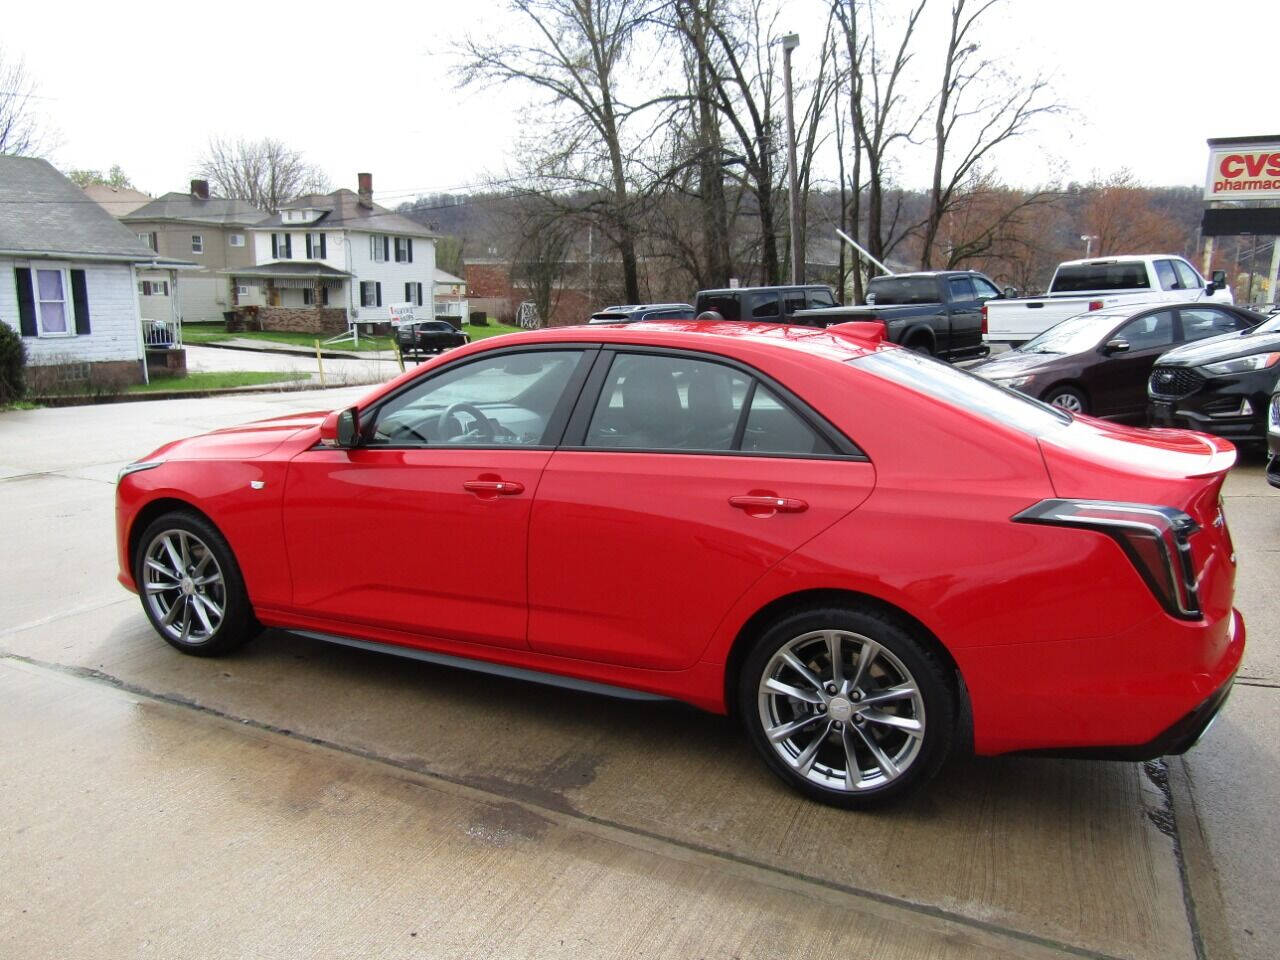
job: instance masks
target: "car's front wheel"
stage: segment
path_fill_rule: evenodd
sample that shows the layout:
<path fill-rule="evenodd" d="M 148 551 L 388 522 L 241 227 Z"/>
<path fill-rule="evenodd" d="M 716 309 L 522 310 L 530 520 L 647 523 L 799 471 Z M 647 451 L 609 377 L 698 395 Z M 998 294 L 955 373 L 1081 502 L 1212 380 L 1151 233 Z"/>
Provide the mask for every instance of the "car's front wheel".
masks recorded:
<path fill-rule="evenodd" d="M 1064 385 L 1051 388 L 1044 396 L 1044 402 L 1068 410 L 1069 412 L 1086 414 L 1089 412 L 1087 399 L 1082 391 L 1074 387 Z"/>
<path fill-rule="evenodd" d="M 835 607 L 806 608 L 781 619 L 766 630 L 745 661 L 739 682 L 738 710 L 753 743 L 772 770 L 797 790 L 819 801 L 843 807 L 867 806 L 899 796 L 931 778 L 950 752 L 955 733 L 956 699 L 938 656 L 900 622 L 877 611 Z"/>
<path fill-rule="evenodd" d="M 162 515 L 150 523 L 140 536 L 134 570 L 135 581 L 146 614 L 161 637 L 180 651 L 201 656 L 214 656 L 227 653 L 251 639 L 260 629 L 253 615 L 238 565 L 230 548 L 218 530 L 204 518 L 192 512 L 176 511 Z"/>

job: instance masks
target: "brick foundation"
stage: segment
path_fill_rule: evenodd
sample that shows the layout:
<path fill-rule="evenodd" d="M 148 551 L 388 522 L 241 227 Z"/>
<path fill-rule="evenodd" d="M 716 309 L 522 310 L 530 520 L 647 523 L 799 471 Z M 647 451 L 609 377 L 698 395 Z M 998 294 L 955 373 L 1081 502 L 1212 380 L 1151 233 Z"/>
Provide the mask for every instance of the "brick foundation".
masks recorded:
<path fill-rule="evenodd" d="M 345 332 L 348 328 L 346 313 L 343 309 L 319 307 L 278 307 L 264 306 L 257 308 L 258 330 L 309 333 L 332 335 Z"/>
<path fill-rule="evenodd" d="M 28 366 L 25 371 L 28 396 L 37 397 L 76 393 L 107 393 L 118 391 L 127 385 L 143 383 L 142 363 L 137 360 L 121 360 L 78 363 L 36 365 Z"/>
<path fill-rule="evenodd" d="M 187 371 L 185 350 L 181 348 L 175 349 L 148 349 L 146 353 L 147 359 L 148 376 L 152 379 L 185 376 Z"/>

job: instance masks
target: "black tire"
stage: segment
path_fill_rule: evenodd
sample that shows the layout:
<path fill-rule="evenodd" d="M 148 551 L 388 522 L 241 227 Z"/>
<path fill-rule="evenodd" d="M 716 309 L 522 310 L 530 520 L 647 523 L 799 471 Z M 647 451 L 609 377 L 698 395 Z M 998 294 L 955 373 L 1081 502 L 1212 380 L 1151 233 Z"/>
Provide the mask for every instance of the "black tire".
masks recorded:
<path fill-rule="evenodd" d="M 902 797 L 930 780 L 949 756 L 956 738 L 957 701 L 948 670 L 936 653 L 896 617 L 876 610 L 836 606 L 815 606 L 790 613 L 767 627 L 745 659 L 737 683 L 737 709 L 751 742 L 773 772 L 794 789 L 819 802 L 846 808 L 869 807 Z M 828 640 L 813 637 L 817 634 L 838 634 L 843 678 L 839 695 L 831 695 L 829 686 L 818 695 L 827 702 L 810 704 L 765 690 L 764 683 L 772 679 L 807 693 L 810 687 L 776 657 L 786 648 L 823 681 L 821 649 L 831 649 Z M 766 731 L 803 722 L 812 726 L 775 745 Z M 860 707 L 854 701 L 910 688 L 918 695 Z M 863 672 L 856 667 L 867 640 L 874 658 Z M 915 721 L 922 730 L 917 737 L 898 726 Z M 819 644 L 815 659 L 804 659 L 812 644 Z M 845 685 L 857 679 L 858 687 L 845 693 Z M 801 772 L 811 748 L 815 759 Z M 780 709 L 793 711 L 789 716 L 773 716 Z M 903 682 L 892 682 L 895 675 L 905 671 Z M 797 741 L 809 737 L 803 750 Z M 873 741 L 881 752 L 873 756 Z"/>
<path fill-rule="evenodd" d="M 261 632 L 261 625 L 256 621 L 237 562 L 223 535 L 207 520 L 194 512 L 177 510 L 159 516 L 147 526 L 140 537 L 134 559 L 134 575 L 144 612 L 162 638 L 181 652 L 198 656 L 219 656 L 237 649 Z M 182 581 L 162 572 L 147 560 L 159 556 L 158 564 L 175 571 L 182 567 L 181 559 L 188 559 Z M 209 570 L 216 568 L 218 579 L 214 581 Z M 166 611 L 173 614 L 170 623 L 165 622 Z M 163 588 L 168 583 L 175 583 L 174 589 Z M 216 619 L 213 612 L 219 608 L 222 612 Z"/>
<path fill-rule="evenodd" d="M 1044 392 L 1042 398 L 1044 402 L 1054 406 L 1059 406 L 1070 411 L 1085 414 L 1089 414 L 1089 405 L 1088 400 L 1083 391 L 1078 388 L 1068 385 L 1057 385 Z"/>
<path fill-rule="evenodd" d="M 906 348 L 914 352 L 927 356 L 934 356 L 933 344 L 927 337 L 923 336 L 912 338 L 906 345 Z"/>

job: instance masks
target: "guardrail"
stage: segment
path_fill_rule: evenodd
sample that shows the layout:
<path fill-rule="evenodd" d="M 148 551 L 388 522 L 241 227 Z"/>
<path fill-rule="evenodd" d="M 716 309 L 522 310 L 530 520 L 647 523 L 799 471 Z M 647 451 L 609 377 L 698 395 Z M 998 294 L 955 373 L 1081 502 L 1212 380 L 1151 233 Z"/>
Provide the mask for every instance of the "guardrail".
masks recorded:
<path fill-rule="evenodd" d="M 182 347 L 182 330 L 180 321 L 153 320 L 145 319 L 141 322 L 145 346 L 149 349 L 174 349 Z"/>

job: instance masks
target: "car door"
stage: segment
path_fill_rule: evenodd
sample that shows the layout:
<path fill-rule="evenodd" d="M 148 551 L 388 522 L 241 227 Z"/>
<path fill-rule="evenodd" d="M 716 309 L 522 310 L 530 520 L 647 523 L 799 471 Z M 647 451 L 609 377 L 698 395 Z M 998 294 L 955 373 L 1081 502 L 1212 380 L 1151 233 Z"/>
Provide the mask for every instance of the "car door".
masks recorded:
<path fill-rule="evenodd" d="M 976 278 L 962 277 L 947 278 L 949 302 L 943 306 L 949 319 L 949 331 L 944 356 L 975 349 L 981 344 L 981 305 L 975 285 Z"/>
<path fill-rule="evenodd" d="M 694 665 L 731 603 L 783 557 L 857 507 L 873 489 L 874 469 L 852 444 L 781 387 L 730 361 L 698 353 L 621 348 L 602 351 L 560 448 L 550 457 L 534 503 L 529 535 L 530 647 L 541 653 L 643 668 L 678 671 Z"/>
<path fill-rule="evenodd" d="M 1147 381 L 1158 357 L 1175 344 L 1175 326 L 1174 309 L 1164 309 L 1143 313 L 1127 321 L 1111 334 L 1098 348 L 1099 360 L 1086 372 L 1086 387 L 1093 402 L 1093 411 L 1096 415 L 1124 419 L 1140 419 L 1145 417 Z M 1119 352 L 1106 353 L 1106 343 L 1119 340 L 1127 343 L 1129 349 Z"/>
<path fill-rule="evenodd" d="M 526 348 L 481 354 L 434 370 L 361 414 L 360 443 L 353 449 L 312 448 L 290 462 L 284 499 L 284 532 L 293 581 L 293 604 L 300 614 L 337 623 L 361 624 L 436 637 L 517 648 L 526 647 L 527 600 L 526 555 L 530 507 L 544 467 L 563 428 L 594 350 L 556 346 L 545 349 Z"/>

